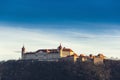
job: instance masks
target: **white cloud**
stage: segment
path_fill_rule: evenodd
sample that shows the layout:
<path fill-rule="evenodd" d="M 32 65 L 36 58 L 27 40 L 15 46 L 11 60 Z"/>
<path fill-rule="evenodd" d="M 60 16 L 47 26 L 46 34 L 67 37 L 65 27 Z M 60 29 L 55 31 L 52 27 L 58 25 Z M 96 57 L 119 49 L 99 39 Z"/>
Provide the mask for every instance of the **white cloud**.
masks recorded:
<path fill-rule="evenodd" d="M 20 57 L 20 51 L 23 44 L 25 45 L 27 51 L 34 51 L 41 48 L 56 48 L 61 42 L 63 45 L 63 46 L 71 48 L 77 53 L 79 54 L 82 53 L 91 54 L 104 53 L 106 56 L 111 57 L 111 56 L 115 57 L 119 57 L 120 56 L 119 51 L 120 53 L 120 35 L 119 37 L 120 33 L 117 30 L 111 33 L 107 32 L 96 34 L 88 32 L 82 31 L 78 32 L 78 31 L 67 30 L 63 31 L 53 30 L 37 30 L 33 29 L 17 28 L 5 27 L 0 26 L 0 31 L 1 29 L 0 36 L 0 60 L 17 59 Z M 17 52 L 19 53 L 16 53 Z"/>
<path fill-rule="evenodd" d="M 106 32 L 100 34 L 99 32 L 99 34 L 95 33 L 97 34 L 82 32 L 83 33 L 77 32 L 69 32 L 69 33 L 73 38 L 76 43 L 81 43 L 79 44 L 83 43 L 82 44 L 87 46 L 82 47 L 82 48 L 82 51 L 90 53 L 90 52 L 97 53 L 101 52 L 106 54 L 106 56 L 110 56 L 108 57 L 113 56 L 115 57 L 116 55 L 117 57 L 120 56 L 119 54 L 120 50 L 119 51 L 120 45 L 119 47 L 120 43 L 119 40 L 120 42 L 120 35 L 119 37 L 120 33 L 119 34 L 117 30 L 116 29 L 117 33 L 112 31 L 112 33 L 107 33 L 109 32 L 104 33 Z M 85 47 L 85 50 L 83 50 L 84 49 Z"/>

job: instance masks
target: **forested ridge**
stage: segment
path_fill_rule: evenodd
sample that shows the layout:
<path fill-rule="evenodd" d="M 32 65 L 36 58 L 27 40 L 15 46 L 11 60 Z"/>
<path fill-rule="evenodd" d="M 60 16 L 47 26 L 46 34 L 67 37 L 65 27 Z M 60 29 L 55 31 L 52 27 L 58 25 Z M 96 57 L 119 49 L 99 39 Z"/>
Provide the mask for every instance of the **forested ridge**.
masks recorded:
<path fill-rule="evenodd" d="M 104 64 L 98 64 L 96 65 L 92 63 L 88 62 L 75 62 L 77 63 L 69 62 L 46 62 L 42 61 L 28 60 L 11 60 L 7 61 L 1 61 L 0 64 L 0 80 L 120 80 L 120 61 L 110 60 L 106 60 L 105 59 Z"/>

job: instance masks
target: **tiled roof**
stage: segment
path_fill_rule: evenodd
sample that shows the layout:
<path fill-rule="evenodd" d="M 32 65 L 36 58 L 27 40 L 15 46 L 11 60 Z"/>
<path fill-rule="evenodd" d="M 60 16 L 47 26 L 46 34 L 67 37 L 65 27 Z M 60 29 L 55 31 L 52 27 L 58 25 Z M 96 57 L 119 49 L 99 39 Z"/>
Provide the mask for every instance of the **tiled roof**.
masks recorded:
<path fill-rule="evenodd" d="M 56 49 L 39 49 L 41 50 L 37 50 L 36 53 L 40 52 L 53 53 L 58 53 L 58 50 Z"/>
<path fill-rule="evenodd" d="M 29 52 L 25 53 L 25 55 L 30 54 L 34 54 L 36 52 Z"/>
<path fill-rule="evenodd" d="M 84 57 L 85 55 L 84 54 L 80 54 L 80 57 Z"/>
<path fill-rule="evenodd" d="M 57 53 L 58 53 L 58 50 L 56 49 L 40 49 L 34 52 L 28 52 L 24 54 L 35 54 L 40 52 L 44 52 L 49 54 L 54 53 L 52 54 Z"/>
<path fill-rule="evenodd" d="M 78 57 L 78 56 L 75 52 L 73 55 Z"/>
<path fill-rule="evenodd" d="M 79 56 L 75 53 L 72 55 L 67 56 L 67 57 L 76 56 L 78 57 Z"/>
<path fill-rule="evenodd" d="M 68 51 L 73 52 L 71 49 L 67 48 L 63 48 L 63 51 Z"/>

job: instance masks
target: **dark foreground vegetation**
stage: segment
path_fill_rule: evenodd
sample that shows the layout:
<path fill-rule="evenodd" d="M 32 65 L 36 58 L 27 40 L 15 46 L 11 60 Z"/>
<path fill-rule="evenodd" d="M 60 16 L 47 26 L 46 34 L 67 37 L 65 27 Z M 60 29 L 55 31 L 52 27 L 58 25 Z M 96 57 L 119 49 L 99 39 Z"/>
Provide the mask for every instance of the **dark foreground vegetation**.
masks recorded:
<path fill-rule="evenodd" d="M 107 60 L 103 63 L 105 64 L 97 65 L 95 65 L 91 63 L 87 62 L 80 63 L 80 62 L 73 63 L 71 62 L 48 62 L 32 61 L 33 60 L 28 61 L 16 60 L 18 61 L 12 60 L 14 61 L 10 60 L 12 61 L 0 62 L 0 80 L 120 80 L 120 61 Z"/>

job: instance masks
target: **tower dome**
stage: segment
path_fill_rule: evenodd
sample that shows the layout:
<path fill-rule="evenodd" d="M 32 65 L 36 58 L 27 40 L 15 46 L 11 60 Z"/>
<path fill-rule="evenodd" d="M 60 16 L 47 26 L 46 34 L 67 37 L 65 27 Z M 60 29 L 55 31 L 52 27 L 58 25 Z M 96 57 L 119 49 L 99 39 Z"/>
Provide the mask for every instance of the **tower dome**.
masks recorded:
<path fill-rule="evenodd" d="M 59 50 L 63 49 L 62 48 L 61 43 L 58 47 Z"/>
<path fill-rule="evenodd" d="M 25 47 L 23 45 L 22 50 L 22 54 L 25 53 Z"/>

